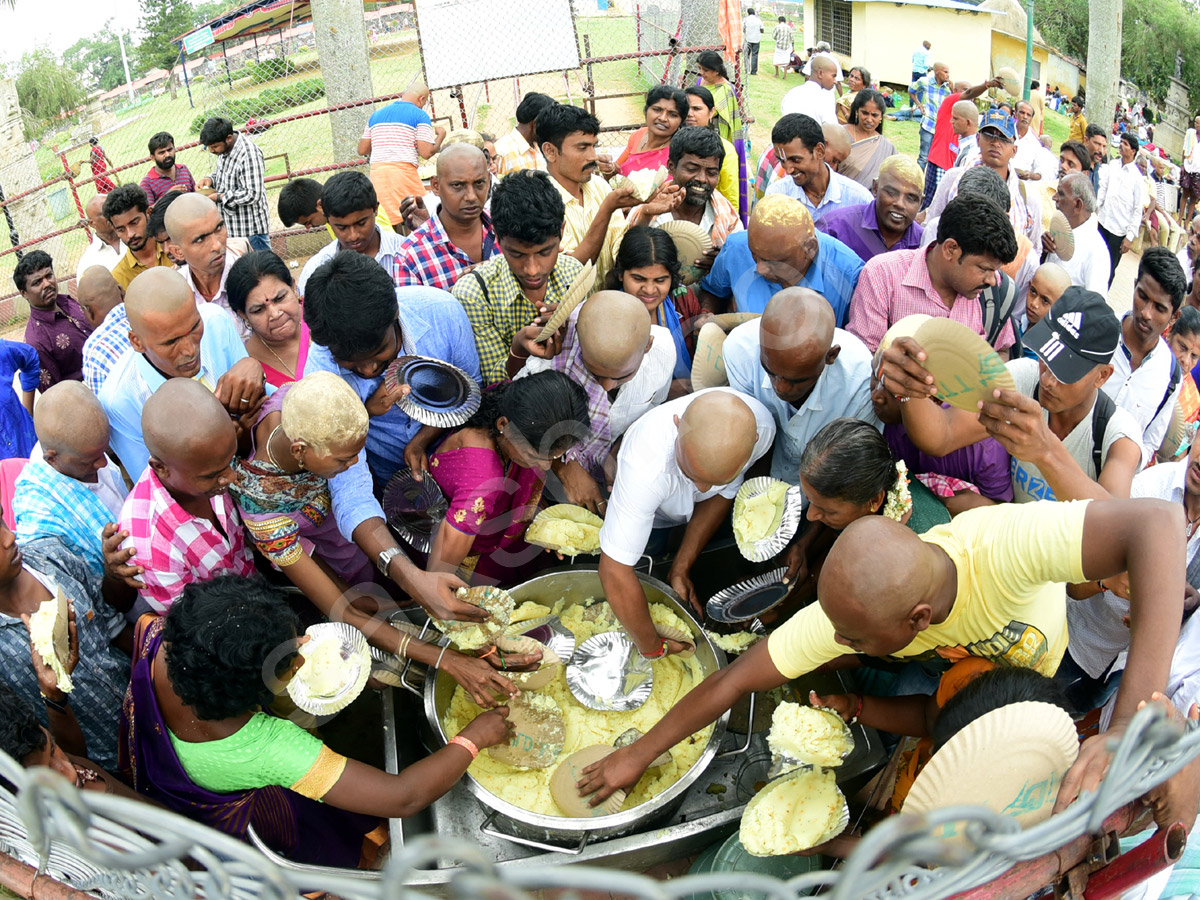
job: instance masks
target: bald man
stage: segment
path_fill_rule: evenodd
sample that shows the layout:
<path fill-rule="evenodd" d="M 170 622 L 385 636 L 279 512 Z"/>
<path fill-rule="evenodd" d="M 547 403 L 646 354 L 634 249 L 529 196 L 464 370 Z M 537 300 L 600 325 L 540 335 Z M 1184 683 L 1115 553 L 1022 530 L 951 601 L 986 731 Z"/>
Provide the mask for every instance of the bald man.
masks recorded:
<path fill-rule="evenodd" d="M 847 320 L 850 300 L 857 285 L 863 263 L 857 254 L 837 239 L 816 231 L 810 213 L 799 200 L 771 193 L 756 204 L 747 230 L 729 235 L 700 286 L 699 299 L 704 308 L 717 313 L 729 311 L 762 313 L 773 294 L 786 287 L 804 287 L 823 295 L 834 310 L 836 322 L 841 327 Z"/>
<path fill-rule="evenodd" d="M 99 398 L 109 418 L 112 431 L 111 444 L 132 479 L 141 476 L 150 457 L 142 434 L 142 411 L 147 398 L 169 378 L 194 379 L 215 395 L 217 400 L 245 429 L 251 426 L 265 395 L 265 379 L 261 365 L 248 357 L 230 314 L 212 303 L 198 309 L 189 286 L 177 272 L 157 266 L 138 277 L 127 293 L 125 309 L 130 325 L 130 347 L 116 363 L 101 388 Z"/>
<path fill-rule="evenodd" d="M 23 541 L 54 535 L 83 560 L 96 578 L 104 577 L 102 535 L 106 527 L 117 520 L 127 491 L 119 469 L 105 455 L 110 435 L 108 421 L 96 396 L 80 382 L 68 381 L 57 384 L 42 394 L 33 414 L 38 443 L 17 480 L 12 505 L 18 539 Z"/>
<path fill-rule="evenodd" d="M 1014 504 L 971 510 L 920 535 L 884 517 L 868 516 L 850 525 L 834 543 L 818 581 L 819 601 L 800 611 L 769 637 L 708 678 L 641 739 L 586 770 L 578 785 L 583 795 L 598 789 L 597 803 L 619 788 L 631 788 L 658 754 L 708 725 L 750 692 L 770 690 L 848 652 L 942 666 L 971 655 L 1052 675 L 1067 648 L 1066 597 L 1061 583 L 1108 578 L 1129 566 L 1132 601 L 1130 653 L 1109 733 L 1088 739 L 1059 789 L 1057 809 L 1071 802 L 1081 790 L 1093 789 L 1108 763 L 1105 741 L 1123 732 L 1139 703 L 1164 690 L 1183 609 L 1185 559 L 1182 518 L 1177 507 L 1153 500 L 1098 500 L 1093 502 Z M 1194 794 L 1183 824 L 1189 828 L 1197 808 Z"/>
<path fill-rule="evenodd" d="M 613 466 L 613 447 L 629 427 L 645 413 L 667 400 L 676 366 L 676 348 L 669 330 L 651 323 L 645 305 L 634 295 L 618 291 L 601 291 L 592 296 L 569 318 L 559 352 L 556 338 L 541 345 L 533 342 L 541 326 L 528 326 L 515 334 L 509 361 L 510 374 L 521 365 L 517 358 L 529 357 L 514 377 L 550 370 L 563 372 L 583 387 L 588 396 L 591 437 L 551 465 L 568 501 L 604 516 L 608 481 L 605 471 Z"/>
<path fill-rule="evenodd" d="M 1097 200 L 1089 175 L 1080 171 L 1061 177 L 1053 195 L 1053 203 L 1066 218 L 1072 232 L 1074 250 L 1069 261 L 1058 256 L 1054 235 L 1048 231 L 1042 235 L 1042 248 L 1048 262 L 1058 263 L 1071 274 L 1073 283 L 1107 296 L 1107 275 L 1102 266 L 1107 256 L 1107 246 L 1100 234 L 1096 215 Z M 1200 223 L 1194 223 L 1188 232 L 1198 231 L 1196 238 L 1189 237 L 1188 246 L 1181 252 L 1186 254 L 1193 245 L 1200 251 Z M 1185 266 L 1185 274 L 1190 270 Z"/>
<path fill-rule="evenodd" d="M 427 220 L 402 242 L 398 258 L 398 281 L 400 285 L 424 285 L 449 291 L 466 270 L 499 254 L 500 250 L 485 205 L 490 197 L 491 177 L 485 152 L 468 143 L 455 143 L 442 150 L 437 157 L 436 174 L 431 180 L 431 189 L 440 201 L 437 210 Z"/>
<path fill-rule="evenodd" d="M 1025 300 L 1026 330 L 1040 322 L 1050 308 L 1072 284 L 1071 275 L 1060 265 L 1048 261 L 1038 268 L 1030 282 Z M 1025 349 L 1026 358 L 1038 358 L 1032 350 Z"/>
<path fill-rule="evenodd" d="M 877 255 L 893 250 L 913 249 L 920 246 L 924 229 L 915 219 L 919 211 L 924 188 L 924 174 L 911 158 L 902 154 L 896 154 L 883 161 L 872 187 L 874 201 L 832 211 L 823 216 L 817 226 L 821 232 L 840 241 L 857 254 L 864 263 Z"/>
<path fill-rule="evenodd" d="M 644 414 L 625 434 L 618 456 L 616 477 L 600 535 L 601 553 L 599 573 L 606 598 L 643 657 L 661 656 L 665 648 L 651 621 L 647 601 L 633 568 L 643 555 L 660 555 L 666 547 L 668 529 L 687 524 L 667 577 L 673 589 L 702 617 L 701 605 L 690 577 L 690 569 L 729 512 L 747 469 L 767 453 L 776 430 L 771 413 L 755 399 L 726 388 L 714 388 L 668 402 Z M 671 653 L 682 648 L 673 644 Z"/>
<path fill-rule="evenodd" d="M 125 290 L 102 264 L 88 268 L 79 279 L 77 286 L 78 301 L 94 329 L 83 346 L 83 381 L 97 396 L 112 367 L 131 346 L 129 338 L 129 323 L 124 304 Z"/>
<path fill-rule="evenodd" d="M 423 194 L 423 188 L 418 169 L 419 161 L 428 159 L 438 152 L 446 136 L 446 129 L 434 125 L 424 108 L 429 100 L 429 90 L 423 83 L 415 82 L 397 100 L 372 113 L 357 147 L 359 155 L 370 157 L 370 175 L 383 209 L 394 226 L 403 222 L 399 207 L 406 196 Z"/>
<path fill-rule="evenodd" d="M 242 523 L 228 489 L 235 479 L 231 465 L 238 448 L 238 430 L 215 395 L 200 383 L 183 377 L 165 380 L 147 400 L 140 417 L 150 462 L 126 499 L 120 516 L 120 531 L 129 535 L 123 549 L 134 551 L 133 557 L 142 568 L 144 583 L 130 616 L 132 622 L 143 612 L 166 613 L 188 584 L 230 574 L 247 577 L 254 573 L 253 559 L 246 545 Z"/>
<path fill-rule="evenodd" d="M 871 353 L 859 338 L 835 327 L 834 314 L 826 299 L 813 291 L 799 287 L 782 290 L 770 300 L 762 317 L 740 325 L 729 334 L 723 346 L 724 363 L 730 386 L 762 403 L 774 416 L 776 435 L 771 468 L 772 477 L 798 485 L 800 457 L 809 440 L 829 422 L 842 417 L 859 418 L 881 428 L 873 409 L 870 390 Z"/>
<path fill-rule="evenodd" d="M 978 149 L 978 134 L 980 118 L 978 107 L 973 101 L 959 100 L 951 106 L 951 129 L 954 136 L 953 140 L 956 151 L 956 165 L 964 164 Z"/>
<path fill-rule="evenodd" d="M 826 150 L 826 161 L 834 171 L 838 171 L 840 165 L 849 155 L 851 148 L 851 141 L 848 133 L 843 125 L 835 123 L 822 125 L 822 132 L 825 138 Z"/>
<path fill-rule="evenodd" d="M 193 294 L 197 307 L 213 302 L 231 314 L 244 341 L 251 332 L 244 320 L 230 311 L 226 283 L 228 273 L 240 255 L 227 246 L 227 230 L 218 206 L 210 198 L 198 193 L 185 193 L 173 201 L 166 212 L 164 223 L 171 242 L 178 247 L 186 263 L 179 271 Z"/>
<path fill-rule="evenodd" d="M 839 64 L 828 54 L 815 54 L 810 61 L 809 79 L 803 84 L 790 90 L 781 100 L 781 114 L 786 115 L 796 113 L 807 115 L 814 119 L 818 125 L 829 124 L 837 124 L 835 84 L 839 74 Z"/>
<path fill-rule="evenodd" d="M 106 195 L 99 193 L 90 199 L 85 207 L 85 215 L 87 223 L 93 234 L 91 242 L 80 258 L 76 272 L 77 280 L 90 267 L 100 265 L 111 271 L 124 255 L 127 249 L 108 220 L 102 213 L 103 205 Z"/>

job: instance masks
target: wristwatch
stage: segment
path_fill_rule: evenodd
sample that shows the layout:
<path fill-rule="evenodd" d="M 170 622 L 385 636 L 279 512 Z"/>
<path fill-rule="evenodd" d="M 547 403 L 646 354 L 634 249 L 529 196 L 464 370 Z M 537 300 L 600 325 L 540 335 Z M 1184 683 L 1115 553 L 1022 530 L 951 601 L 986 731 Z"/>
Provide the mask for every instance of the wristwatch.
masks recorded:
<path fill-rule="evenodd" d="M 403 550 L 397 546 L 392 546 L 381 551 L 377 558 L 376 564 L 378 569 L 383 576 L 388 576 L 390 564 L 393 559 L 398 556 L 403 555 Z"/>

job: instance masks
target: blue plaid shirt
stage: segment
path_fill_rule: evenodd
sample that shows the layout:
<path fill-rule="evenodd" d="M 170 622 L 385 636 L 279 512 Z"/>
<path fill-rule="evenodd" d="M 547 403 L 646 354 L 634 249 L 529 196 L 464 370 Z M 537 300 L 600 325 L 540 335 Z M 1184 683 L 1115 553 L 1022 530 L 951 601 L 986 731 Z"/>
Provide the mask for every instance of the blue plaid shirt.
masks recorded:
<path fill-rule="evenodd" d="M 129 336 L 130 326 L 123 302 L 112 309 L 101 323 L 88 338 L 83 347 L 83 381 L 94 393 L 98 394 L 108 375 L 117 362 L 131 347 Z"/>
<path fill-rule="evenodd" d="M 941 104 L 949 94 L 953 92 L 953 82 L 949 80 L 943 83 L 937 83 L 934 75 L 930 74 L 916 81 L 913 91 L 924 110 L 920 128 L 931 133 L 935 131 L 937 112 Z"/>

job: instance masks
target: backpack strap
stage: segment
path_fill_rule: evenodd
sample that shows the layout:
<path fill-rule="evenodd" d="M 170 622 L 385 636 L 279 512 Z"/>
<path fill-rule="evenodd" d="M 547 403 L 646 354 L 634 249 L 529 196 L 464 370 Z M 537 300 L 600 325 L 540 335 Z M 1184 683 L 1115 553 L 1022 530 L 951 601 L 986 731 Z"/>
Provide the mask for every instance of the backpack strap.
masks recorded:
<path fill-rule="evenodd" d="M 486 284 L 484 280 L 477 270 L 473 269 L 469 274 L 473 276 L 478 283 L 482 293 L 485 303 L 490 301 L 489 293 Z"/>
<path fill-rule="evenodd" d="M 1092 428 L 1093 460 L 1097 481 L 1101 473 L 1104 441 L 1109 421 L 1116 410 L 1116 403 L 1102 390 L 1097 390 L 1096 401 L 1092 411 Z"/>
<path fill-rule="evenodd" d="M 1182 370 L 1173 352 L 1170 357 L 1170 373 L 1169 384 L 1162 400 L 1156 410 L 1150 421 L 1153 422 L 1158 416 L 1169 401 L 1173 398 L 1178 387 L 1182 379 Z"/>
<path fill-rule="evenodd" d="M 1011 318 L 1015 306 L 1017 292 L 1014 280 L 1002 271 L 998 271 L 999 280 L 998 284 L 984 289 L 979 296 L 983 320 L 984 337 L 993 348 L 1005 325 Z"/>

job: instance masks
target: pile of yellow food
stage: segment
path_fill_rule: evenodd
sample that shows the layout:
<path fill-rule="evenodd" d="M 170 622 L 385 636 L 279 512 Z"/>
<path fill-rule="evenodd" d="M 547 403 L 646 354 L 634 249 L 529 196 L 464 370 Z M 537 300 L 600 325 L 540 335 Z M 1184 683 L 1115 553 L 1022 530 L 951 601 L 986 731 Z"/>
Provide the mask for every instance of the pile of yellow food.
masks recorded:
<path fill-rule="evenodd" d="M 836 713 L 786 701 L 775 708 L 767 741 L 772 753 L 817 766 L 835 767 L 840 765 L 853 748 L 853 739 L 843 720 Z"/>
<path fill-rule="evenodd" d="M 312 639 L 299 649 L 305 661 L 295 677 L 306 685 L 311 696 L 321 698 L 331 697 L 338 693 L 346 681 L 347 665 L 342 655 L 342 641 L 337 635 Z"/>
<path fill-rule="evenodd" d="M 706 629 L 705 632 L 711 642 L 720 649 L 729 654 L 739 654 L 747 650 L 761 639 L 762 635 L 746 631 L 729 634 L 721 634 Z"/>
<path fill-rule="evenodd" d="M 64 593 L 59 589 L 55 596 L 40 604 L 39 608 L 30 616 L 29 629 L 31 643 L 42 659 L 43 663 L 55 673 L 58 689 L 69 694 L 73 688 L 71 676 L 65 667 L 70 655 L 69 616 L 68 602 Z"/>
<path fill-rule="evenodd" d="M 771 856 L 789 854 L 808 849 L 834 837 L 842 831 L 847 823 L 845 800 L 836 784 L 834 774 L 827 770 L 805 769 L 772 781 L 748 802 L 742 817 L 739 837 L 747 852 L 756 856 Z"/>
<path fill-rule="evenodd" d="M 785 507 L 785 499 L 789 485 L 781 481 L 775 481 L 764 492 L 754 496 L 745 498 L 738 496 L 735 501 L 732 522 L 735 537 L 740 544 L 752 544 L 773 534 L 780 525 Z"/>
<path fill-rule="evenodd" d="M 540 770 L 521 770 L 480 754 L 467 770 L 483 788 L 509 803 L 535 813 L 553 816 L 564 816 L 551 797 L 549 782 L 557 763 L 576 751 L 595 744 L 611 744 L 624 732 L 633 727 L 645 733 L 704 678 L 703 670 L 695 657 L 685 660 L 674 655 L 653 662 L 654 682 L 650 697 L 641 708 L 626 712 L 591 710 L 578 703 L 565 682 L 565 667 L 540 693 L 550 695 L 562 709 L 566 732 L 563 748 L 555 764 Z M 671 748 L 671 763 L 648 771 L 630 793 L 623 810 L 644 803 L 679 780 L 697 762 L 711 734 L 711 725 Z M 577 604 L 565 608 L 561 601 L 552 610 L 581 643 L 596 634 L 617 630 L 619 626 L 606 601 L 589 607 Z M 481 710 L 458 685 L 442 722 L 448 738 L 462 730 Z M 650 612 L 654 623 L 687 629 L 687 623 L 664 605 L 651 603 Z M 513 621 L 528 621 L 546 613 L 527 610 L 538 605 L 525 603 L 514 612 Z"/>
<path fill-rule="evenodd" d="M 604 520 L 582 507 L 568 504 L 557 504 L 540 512 L 526 530 L 525 540 L 530 543 L 551 549 L 570 557 L 582 554 L 594 554 L 600 551 L 599 533 Z"/>

